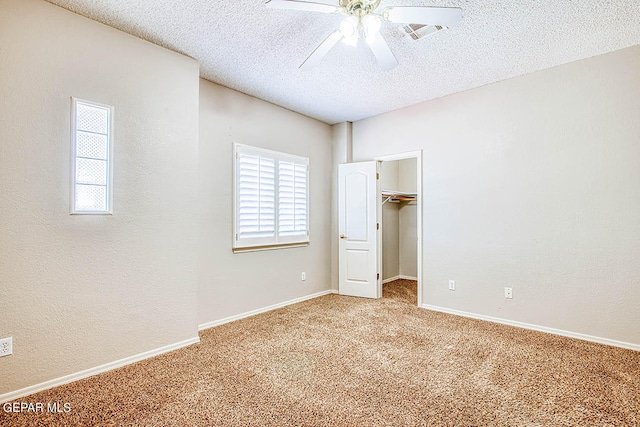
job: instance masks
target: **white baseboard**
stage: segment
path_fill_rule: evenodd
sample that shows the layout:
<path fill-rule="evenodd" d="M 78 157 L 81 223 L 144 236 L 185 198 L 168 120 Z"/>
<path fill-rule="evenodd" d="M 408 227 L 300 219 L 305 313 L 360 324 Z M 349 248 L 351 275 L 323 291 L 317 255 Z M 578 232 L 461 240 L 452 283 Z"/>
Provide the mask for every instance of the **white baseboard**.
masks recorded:
<path fill-rule="evenodd" d="M 508 325 L 531 330 L 572 338 L 593 342 L 606 345 L 633 350 L 640 351 L 640 344 L 635 344 L 599 337 L 568 331 L 542 326 L 516 321 L 500 318 L 478 314 L 426 304 L 422 304 L 421 307 L 430 310 L 481 320 Z"/>
<path fill-rule="evenodd" d="M 257 309 L 236 315 L 231 316 L 221 319 L 201 324 L 198 326 L 198 330 L 200 331 L 224 324 L 273 310 L 297 303 L 330 294 L 337 294 L 338 290 L 330 289 L 324 291 L 301 297 L 280 303 Z"/>
<path fill-rule="evenodd" d="M 15 391 L 0 395 L 0 404 L 55 387 L 69 383 L 121 367 L 168 352 L 200 342 L 199 336 L 190 339 L 128 357 L 112 362 L 61 377 L 21 389 Z"/>
<path fill-rule="evenodd" d="M 396 280 L 403 279 L 408 280 L 412 280 L 417 281 L 417 277 L 404 275 L 398 275 L 383 280 L 381 284 L 385 284 Z"/>

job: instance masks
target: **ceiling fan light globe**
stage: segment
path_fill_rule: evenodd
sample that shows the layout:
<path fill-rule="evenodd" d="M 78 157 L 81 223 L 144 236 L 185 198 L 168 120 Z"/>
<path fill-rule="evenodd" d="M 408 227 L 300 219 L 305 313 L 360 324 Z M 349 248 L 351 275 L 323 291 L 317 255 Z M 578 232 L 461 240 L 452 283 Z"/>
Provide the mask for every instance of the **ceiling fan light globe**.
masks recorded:
<path fill-rule="evenodd" d="M 353 17 L 347 17 L 341 21 L 339 29 L 343 36 L 345 40 L 349 38 L 356 37 L 357 39 L 358 28 L 358 24 L 357 20 Z"/>
<path fill-rule="evenodd" d="M 381 25 L 381 20 L 378 16 L 374 15 L 367 15 L 362 18 L 362 24 L 365 35 L 366 38 L 373 37 L 380 31 Z"/>

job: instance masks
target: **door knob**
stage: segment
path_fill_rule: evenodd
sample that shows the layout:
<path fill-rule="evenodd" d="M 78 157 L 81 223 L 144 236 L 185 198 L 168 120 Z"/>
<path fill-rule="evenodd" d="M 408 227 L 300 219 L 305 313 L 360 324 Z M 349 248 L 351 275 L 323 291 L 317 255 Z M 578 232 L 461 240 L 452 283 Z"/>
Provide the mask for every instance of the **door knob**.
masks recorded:
<path fill-rule="evenodd" d="M 348 237 L 343 234 L 341 234 L 340 237 L 341 239 L 345 239 Z"/>

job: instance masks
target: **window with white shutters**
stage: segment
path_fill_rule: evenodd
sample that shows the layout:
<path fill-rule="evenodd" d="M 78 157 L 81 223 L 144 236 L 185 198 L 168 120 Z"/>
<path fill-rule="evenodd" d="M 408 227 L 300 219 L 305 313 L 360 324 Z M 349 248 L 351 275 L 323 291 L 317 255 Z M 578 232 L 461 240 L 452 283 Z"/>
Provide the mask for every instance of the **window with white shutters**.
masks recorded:
<path fill-rule="evenodd" d="M 72 127 L 71 131 L 72 135 L 71 183 L 70 196 L 72 214 L 108 214 L 112 213 L 112 142 L 112 125 L 113 107 L 72 98 Z"/>
<path fill-rule="evenodd" d="M 309 162 L 307 158 L 292 155 L 240 144 L 234 144 L 234 237 L 233 248 L 238 250 L 276 247 L 305 244 L 309 242 L 309 215 L 308 190 Z"/>

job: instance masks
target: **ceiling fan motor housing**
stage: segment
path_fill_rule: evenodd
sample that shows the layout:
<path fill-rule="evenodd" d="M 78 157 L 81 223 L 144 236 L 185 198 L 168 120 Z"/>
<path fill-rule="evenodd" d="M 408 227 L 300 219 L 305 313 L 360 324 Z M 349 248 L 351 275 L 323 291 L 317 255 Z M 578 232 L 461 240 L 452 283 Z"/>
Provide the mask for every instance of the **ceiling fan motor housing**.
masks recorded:
<path fill-rule="evenodd" d="M 349 14 L 360 18 L 373 12 L 380 2 L 380 0 L 340 0 L 340 6 Z"/>

